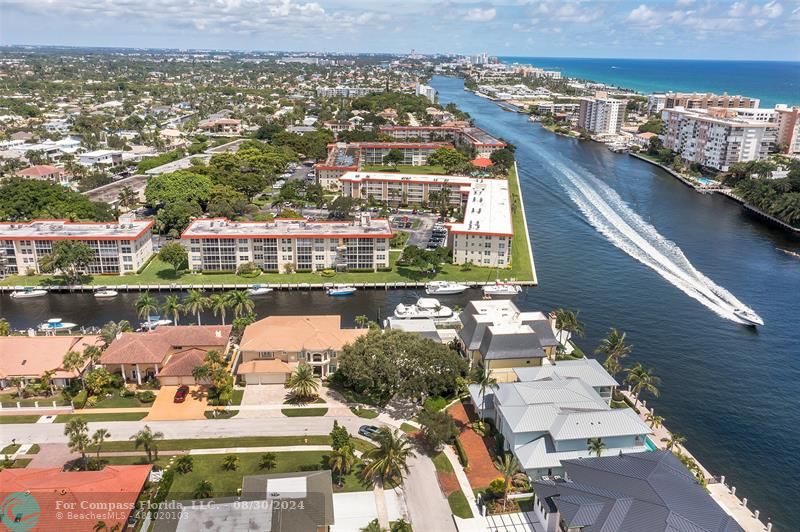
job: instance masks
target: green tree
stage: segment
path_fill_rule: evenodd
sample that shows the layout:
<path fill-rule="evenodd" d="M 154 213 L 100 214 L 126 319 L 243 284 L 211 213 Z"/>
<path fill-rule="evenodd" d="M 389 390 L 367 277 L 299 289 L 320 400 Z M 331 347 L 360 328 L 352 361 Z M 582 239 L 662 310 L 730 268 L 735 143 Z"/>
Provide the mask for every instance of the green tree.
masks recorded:
<path fill-rule="evenodd" d="M 175 274 L 177 276 L 179 270 L 187 261 L 187 257 L 188 257 L 186 249 L 183 245 L 177 242 L 169 242 L 162 246 L 158 254 L 158 258 L 162 261 L 172 266 Z"/>
<path fill-rule="evenodd" d="M 390 528 L 390 532 L 412 532 L 412 528 L 410 524 L 403 519 L 401 519 L 391 523 Z"/>
<path fill-rule="evenodd" d="M 236 455 L 231 454 L 225 456 L 222 463 L 222 468 L 227 471 L 235 471 L 239 468 L 240 462 L 240 458 Z"/>
<path fill-rule="evenodd" d="M 135 303 L 135 307 L 139 318 L 146 320 L 155 312 L 157 312 L 159 307 L 156 299 L 147 292 L 140 294 Z"/>
<path fill-rule="evenodd" d="M 384 155 L 382 164 L 394 167 L 398 166 L 399 164 L 403 162 L 404 158 L 403 152 L 400 150 L 395 148 L 391 148 L 385 157 Z"/>
<path fill-rule="evenodd" d="M 197 203 L 193 201 L 178 201 L 167 203 L 164 207 L 159 209 L 156 215 L 155 225 L 159 233 L 168 235 L 175 238 L 179 237 L 180 233 L 187 227 L 191 219 L 199 217 L 203 214 L 201 206 Z"/>
<path fill-rule="evenodd" d="M 615 328 L 611 328 L 594 353 L 606 355 L 606 359 L 604 363 L 604 368 L 613 376 L 620 371 L 620 361 L 629 355 L 633 346 L 626 344 L 626 332 L 621 333 Z"/>
<path fill-rule="evenodd" d="M 107 429 L 103 428 L 98 428 L 94 433 L 92 437 L 92 446 L 96 447 L 98 466 L 99 466 L 100 455 L 102 446 L 106 440 L 106 439 L 110 437 L 110 433 Z"/>
<path fill-rule="evenodd" d="M 418 420 L 423 428 L 423 435 L 430 446 L 435 449 L 439 449 L 442 445 L 450 443 L 458 436 L 459 430 L 452 416 L 444 411 L 432 411 L 425 409 L 418 414 Z"/>
<path fill-rule="evenodd" d="M 215 317 L 220 313 L 221 317 L 222 325 L 225 325 L 226 312 L 229 306 L 229 301 L 225 294 L 212 294 L 209 299 L 209 307 Z"/>
<path fill-rule="evenodd" d="M 255 305 L 252 299 L 246 291 L 240 290 L 226 292 L 225 296 L 228 303 L 228 307 L 233 310 L 234 317 L 238 318 L 253 312 Z"/>
<path fill-rule="evenodd" d="M 498 389 L 498 384 L 496 379 L 491 374 L 491 372 L 484 368 L 480 368 L 478 375 L 475 381 L 478 385 L 480 389 L 481 405 L 480 404 L 481 420 L 485 421 L 485 398 L 487 389 L 494 391 Z"/>
<path fill-rule="evenodd" d="M 200 499 L 209 498 L 213 496 L 213 487 L 212 483 L 208 480 L 201 480 L 194 489 L 193 496 L 196 499 Z"/>
<path fill-rule="evenodd" d="M 259 462 L 259 469 L 265 470 L 269 471 L 275 468 L 277 464 L 277 454 L 270 452 L 268 452 L 261 455 Z"/>
<path fill-rule="evenodd" d="M 72 373 L 77 373 L 81 381 L 82 387 L 84 390 L 86 388 L 84 375 L 84 371 L 86 367 L 87 360 L 84 354 L 80 352 L 70 350 L 64 356 L 61 367 L 64 371 Z"/>
<path fill-rule="evenodd" d="M 662 427 L 665 420 L 662 416 L 656 415 L 651 412 L 648 412 L 645 417 L 645 421 L 650 424 L 651 429 L 654 429 Z"/>
<path fill-rule="evenodd" d="M 497 457 L 494 462 L 495 467 L 501 474 L 503 478 L 503 507 L 505 511 L 507 503 L 508 495 L 511 487 L 511 483 L 515 473 L 518 471 L 519 467 L 518 461 L 514 455 L 510 453 L 504 453 L 501 457 Z"/>
<path fill-rule="evenodd" d="M 343 484 L 343 477 L 351 471 L 356 462 L 356 458 L 353 449 L 348 445 L 333 450 L 328 457 L 327 462 L 333 473 L 338 475 L 338 484 L 340 488 Z"/>
<path fill-rule="evenodd" d="M 567 334 L 576 334 L 579 336 L 583 337 L 585 329 L 583 323 L 578 320 L 579 312 L 575 312 L 561 308 L 559 308 L 554 311 L 556 319 L 555 325 L 558 330 L 558 340 L 563 346 L 567 339 Z"/>
<path fill-rule="evenodd" d="M 298 402 L 303 403 L 311 402 L 318 397 L 319 380 L 316 376 L 312 367 L 305 362 L 301 362 L 288 379 L 287 386 L 291 389 L 293 396 Z"/>
<path fill-rule="evenodd" d="M 70 240 L 60 240 L 53 244 L 51 253 L 40 258 L 40 267 L 43 272 L 53 272 L 60 271 L 69 283 L 79 282 L 82 273 L 95 258 L 94 252 L 90 246 L 82 241 Z"/>
<path fill-rule="evenodd" d="M 627 374 L 624 382 L 630 385 L 635 399 L 634 407 L 638 406 L 638 401 L 640 394 L 644 391 L 648 392 L 657 397 L 659 396 L 659 390 L 657 386 L 660 384 L 660 379 L 653 374 L 653 370 L 645 367 L 640 363 L 637 363 L 626 371 Z"/>
<path fill-rule="evenodd" d="M 197 325 L 201 325 L 201 312 L 209 307 L 210 301 L 200 290 L 190 289 L 183 301 L 183 305 L 187 312 L 195 315 L 197 319 Z"/>
<path fill-rule="evenodd" d="M 86 454 L 90 444 L 88 424 L 82 417 L 76 417 L 70 419 L 66 424 L 64 430 L 64 435 L 68 437 L 68 447 L 71 452 L 77 452 L 81 454 L 82 470 L 88 470 L 88 464 Z"/>
<path fill-rule="evenodd" d="M 123 208 L 129 210 L 134 208 L 138 203 L 138 195 L 133 189 L 128 186 L 124 186 L 120 191 L 117 196 L 118 204 Z"/>
<path fill-rule="evenodd" d="M 359 315 L 355 317 L 354 321 L 356 325 L 360 328 L 365 328 L 369 322 L 369 318 L 365 315 Z"/>
<path fill-rule="evenodd" d="M 429 165 L 435 165 L 442 166 L 447 174 L 451 174 L 469 162 L 469 158 L 461 152 L 452 148 L 443 147 L 436 150 L 429 156 L 427 161 Z"/>
<path fill-rule="evenodd" d="M 162 440 L 164 437 L 163 433 L 159 432 L 153 432 L 147 424 L 145 427 L 129 438 L 134 441 L 135 447 L 138 451 L 139 447 L 143 447 L 147 455 L 148 463 L 152 463 L 153 461 L 158 459 L 158 448 L 157 444 L 158 440 Z"/>
<path fill-rule="evenodd" d="M 378 519 L 374 519 L 369 522 L 366 526 L 361 528 L 359 532 L 386 532 L 380 525 Z"/>
<path fill-rule="evenodd" d="M 350 445 L 350 435 L 346 427 L 339 425 L 337 420 L 334 420 L 333 428 L 330 434 L 331 441 L 331 445 L 334 450 L 340 449 L 340 448 L 345 446 Z"/>
<path fill-rule="evenodd" d="M 10 336 L 11 332 L 11 327 L 9 322 L 4 318 L 0 318 L 0 336 Z"/>
<path fill-rule="evenodd" d="M 207 209 L 209 215 L 215 217 L 222 217 L 232 219 L 243 215 L 247 210 L 249 204 L 248 199 L 245 195 L 231 187 L 224 185 L 213 185 Z"/>
<path fill-rule="evenodd" d="M 671 433 L 669 438 L 662 438 L 661 441 L 666 443 L 667 450 L 679 449 L 680 447 L 685 445 L 686 437 L 678 433 Z"/>
<path fill-rule="evenodd" d="M 85 376 L 85 385 L 86 387 L 92 395 L 98 396 L 111 386 L 116 382 L 116 378 L 107 369 L 100 367 L 87 372 Z"/>
<path fill-rule="evenodd" d="M 161 307 L 161 309 L 164 315 L 171 316 L 173 321 L 173 325 L 176 326 L 179 324 L 180 315 L 183 311 L 183 307 L 178 296 L 176 295 L 168 295 L 165 299 Z"/>
<path fill-rule="evenodd" d="M 515 160 L 513 151 L 507 148 L 494 151 L 490 156 L 490 159 L 495 166 L 504 170 L 507 171 L 513 166 Z"/>
<path fill-rule="evenodd" d="M 87 220 L 107 222 L 114 219 L 114 214 L 111 208 L 107 203 L 93 202 L 82 194 L 65 188 L 59 184 L 39 180 L 16 178 L 4 180 L 0 188 L 0 218 L 7 221 L 26 221 L 34 219 L 58 219 Z"/>
<path fill-rule="evenodd" d="M 152 207 L 188 202 L 204 205 L 209 201 L 212 185 L 212 181 L 209 176 L 188 170 L 181 170 L 174 172 L 161 174 L 150 177 L 145 188 L 145 197 L 148 205 Z"/>
<path fill-rule="evenodd" d="M 190 455 L 182 455 L 176 459 L 175 464 L 174 462 L 175 469 L 178 473 L 183 474 L 190 473 L 193 469 L 193 457 Z"/>
<path fill-rule="evenodd" d="M 602 452 L 606 449 L 606 443 L 602 442 L 601 438 L 590 438 L 588 441 L 588 450 L 590 455 L 594 454 L 598 457 L 602 456 Z"/>
<path fill-rule="evenodd" d="M 407 461 L 415 455 L 405 434 L 382 427 L 375 437 L 378 446 L 370 449 L 362 455 L 365 462 L 363 472 L 364 478 L 369 479 L 377 477 L 384 483 L 402 480 L 404 474 L 409 472 Z"/>
<path fill-rule="evenodd" d="M 103 326 L 100 332 L 100 336 L 103 342 L 106 347 L 112 343 L 118 336 L 125 332 L 131 332 L 132 328 L 130 324 L 127 320 L 120 320 L 119 322 L 109 321 Z"/>

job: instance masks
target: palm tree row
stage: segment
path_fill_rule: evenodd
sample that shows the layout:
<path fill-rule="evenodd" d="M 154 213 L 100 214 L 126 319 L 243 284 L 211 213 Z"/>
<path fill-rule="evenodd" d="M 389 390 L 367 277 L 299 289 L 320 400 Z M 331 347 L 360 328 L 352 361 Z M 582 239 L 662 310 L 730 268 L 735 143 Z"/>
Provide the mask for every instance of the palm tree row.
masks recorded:
<path fill-rule="evenodd" d="M 207 298 L 201 290 L 191 289 L 182 300 L 176 295 L 168 295 L 160 305 L 154 296 L 146 292 L 140 295 L 135 302 L 135 307 L 140 318 L 146 320 L 154 313 L 160 311 L 171 318 L 174 325 L 178 325 L 182 313 L 196 315 L 197 324 L 201 325 L 201 313 L 205 310 L 210 309 L 215 317 L 221 315 L 222 325 L 225 325 L 226 314 L 228 310 L 232 310 L 236 318 L 252 313 L 255 305 L 249 294 L 243 290 L 230 291 L 223 294 L 214 294 Z"/>

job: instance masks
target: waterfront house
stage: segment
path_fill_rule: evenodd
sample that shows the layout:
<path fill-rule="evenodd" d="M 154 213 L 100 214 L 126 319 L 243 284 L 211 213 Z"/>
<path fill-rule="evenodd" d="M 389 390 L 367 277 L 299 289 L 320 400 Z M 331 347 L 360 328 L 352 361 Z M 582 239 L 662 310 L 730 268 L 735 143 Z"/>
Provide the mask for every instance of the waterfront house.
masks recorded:
<path fill-rule="evenodd" d="M 560 360 L 537 367 L 521 367 L 513 369 L 518 381 L 525 382 L 532 382 L 559 378 L 564 379 L 578 379 L 593 388 L 606 402 L 610 404 L 614 388 L 620 386 L 615 380 L 596 359 L 583 358 L 574 360 Z"/>
<path fill-rule="evenodd" d="M 17 171 L 16 175 L 23 178 L 50 181 L 64 185 L 68 185 L 70 181 L 70 178 L 63 169 L 49 165 L 35 165 L 24 169 Z"/>
<path fill-rule="evenodd" d="M 563 476 L 537 479 L 533 484 L 534 496 L 532 509 L 546 532 L 601 530 L 607 532 L 645 531 L 652 532 L 690 531 L 697 532 L 738 532 L 744 529 L 697 483 L 693 474 L 669 451 L 655 451 L 646 453 L 620 454 L 575 460 L 565 460 Z"/>
<path fill-rule="evenodd" d="M 341 327 L 341 317 L 337 315 L 320 315 L 318 316 L 271 316 L 258 321 L 248 326 L 245 330 L 240 345 L 241 363 L 236 373 L 242 376 L 247 384 L 277 384 L 284 383 L 287 377 L 300 362 L 305 362 L 312 366 L 317 376 L 326 377 L 337 370 L 337 357 L 345 345 L 368 333 L 368 329 L 346 329 Z"/>
<path fill-rule="evenodd" d="M 191 370 L 202 364 L 207 351 L 214 350 L 222 354 L 227 353 L 231 327 L 219 325 L 193 326 L 161 326 L 150 332 L 124 332 L 110 344 L 101 357 L 100 363 L 110 371 L 121 375 L 124 381 L 132 380 L 139 384 L 150 378 L 158 378 L 162 385 L 196 384 Z"/>
<path fill-rule="evenodd" d="M 11 384 L 11 379 L 20 378 L 25 383 L 33 381 L 39 381 L 44 373 L 48 371 L 55 371 L 52 380 L 52 384 L 57 387 L 68 386 L 71 380 L 79 377 L 89 364 L 87 360 L 81 368 L 67 371 L 63 369 L 63 361 L 66 354 L 72 351 L 83 353 L 87 346 L 99 346 L 101 342 L 100 338 L 95 336 L 8 336 L 0 338 L 0 388 L 5 388 Z"/>
<path fill-rule="evenodd" d="M 471 385 L 468 392 L 479 415 L 492 420 L 503 436 L 505 448 L 515 455 L 522 469 L 532 478 L 562 474 L 562 460 L 591 457 L 589 448 L 591 440 L 599 439 L 604 445 L 604 452 L 610 454 L 643 452 L 648 450 L 647 437 L 650 429 L 631 408 L 611 409 L 607 399 L 600 396 L 591 385 L 578 378 L 553 372 L 549 376 L 534 375 L 538 380 L 501 383 L 494 389 L 487 389 L 483 395 L 478 385 Z"/>

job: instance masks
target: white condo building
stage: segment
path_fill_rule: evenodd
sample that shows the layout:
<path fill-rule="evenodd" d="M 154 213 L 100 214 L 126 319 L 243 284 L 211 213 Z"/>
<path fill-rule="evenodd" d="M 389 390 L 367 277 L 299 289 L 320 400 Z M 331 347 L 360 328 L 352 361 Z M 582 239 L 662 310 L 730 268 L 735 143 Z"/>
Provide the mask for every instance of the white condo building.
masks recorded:
<path fill-rule="evenodd" d="M 620 131 L 624 117 L 626 102 L 627 101 L 608 97 L 606 93 L 598 92 L 594 97 L 581 99 L 580 104 L 578 126 L 595 135 L 610 134 L 616 134 Z"/>
<path fill-rule="evenodd" d="M 418 83 L 416 86 L 416 92 L 415 90 L 417 96 L 422 96 L 428 99 L 432 103 L 436 103 L 437 92 L 434 88 L 428 85 Z"/>
<path fill-rule="evenodd" d="M 800 107 L 789 107 L 785 105 L 777 105 L 775 108 L 777 127 L 778 128 L 776 144 L 782 148 L 783 153 L 790 154 L 796 154 L 800 153 Z"/>
<path fill-rule="evenodd" d="M 776 110 L 753 108 L 725 109 L 721 108 L 699 109 L 687 109 L 679 107 L 672 109 L 663 109 L 662 114 L 664 129 L 661 137 L 665 147 L 679 154 L 684 161 L 723 171 L 727 171 L 733 163 L 765 159 L 776 144 L 778 129 L 775 119 Z"/>
<path fill-rule="evenodd" d="M 51 253 L 55 242 L 63 240 L 82 241 L 92 248 L 96 256 L 88 266 L 85 273 L 95 274 L 121 275 L 135 272 L 144 266 L 153 253 L 151 233 L 152 221 L 139 220 L 122 216 L 117 223 L 93 222 L 71 222 L 63 220 L 39 220 L 23 223 L 0 223 L 0 268 L 7 274 L 42 273 L 40 266 L 40 258 Z"/>
<path fill-rule="evenodd" d="M 291 269 L 297 271 L 316 271 L 326 269 L 375 271 L 389 267 L 389 244 L 392 234 L 388 221 L 371 218 L 366 214 L 356 221 L 319 221 L 311 222 L 295 219 L 278 219 L 268 222 L 233 222 L 224 218 L 193 220 L 181 236 L 181 243 L 187 248 L 190 271 L 234 271 L 244 263 L 254 263 L 264 271 L 286 273 Z"/>

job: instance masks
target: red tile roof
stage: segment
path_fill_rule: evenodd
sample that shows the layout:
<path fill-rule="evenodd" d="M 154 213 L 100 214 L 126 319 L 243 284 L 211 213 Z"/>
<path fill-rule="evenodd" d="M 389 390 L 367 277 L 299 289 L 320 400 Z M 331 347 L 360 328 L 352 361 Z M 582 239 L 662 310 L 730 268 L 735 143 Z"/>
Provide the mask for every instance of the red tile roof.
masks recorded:
<path fill-rule="evenodd" d="M 38 336 L 34 337 L 20 336 L 0 337 L 0 378 L 23 377 L 39 378 L 45 371 L 56 370 L 54 378 L 73 378 L 78 376 L 77 371 L 66 371 L 62 368 L 64 356 L 70 351 L 83 352 L 87 346 L 94 345 L 100 346 L 101 340 L 96 336 Z"/>
<path fill-rule="evenodd" d="M 152 364 L 162 364 L 172 350 L 195 347 L 216 348 L 223 349 L 226 345 L 231 332 L 231 326 L 211 325 L 213 326 L 162 326 L 150 332 L 132 332 L 124 333 L 108 347 L 101 357 L 101 364 L 133 364 L 137 363 Z"/>
<path fill-rule="evenodd" d="M 41 511 L 30 519 L 38 519 L 32 530 L 41 531 L 93 531 L 98 521 L 103 520 L 110 529 L 117 523 L 124 525 L 147 479 L 152 466 L 148 465 L 108 466 L 100 471 L 65 472 L 58 468 L 6 469 L 0 472 L 0 495 L 4 500 L 13 493 L 20 497 L 32 497 Z M 12 509 L 4 508 L 4 514 Z"/>
<path fill-rule="evenodd" d="M 64 172 L 61 169 L 53 166 L 47 165 L 35 165 L 28 168 L 23 169 L 17 172 L 17 176 L 30 177 L 39 177 L 48 176 L 54 174 L 60 174 Z"/>
<path fill-rule="evenodd" d="M 159 371 L 159 377 L 165 376 L 186 377 L 192 376 L 193 369 L 203 364 L 207 351 L 202 349 L 195 348 L 191 348 L 173 354 L 165 364 L 163 368 Z"/>

